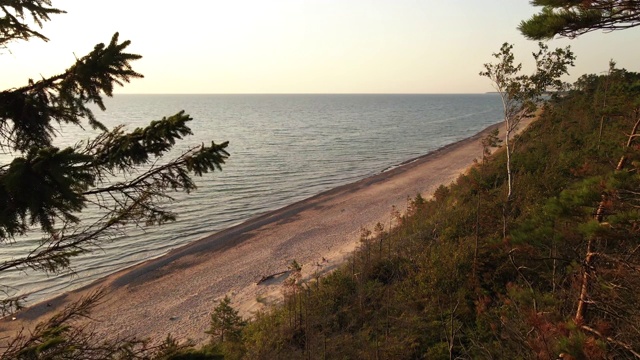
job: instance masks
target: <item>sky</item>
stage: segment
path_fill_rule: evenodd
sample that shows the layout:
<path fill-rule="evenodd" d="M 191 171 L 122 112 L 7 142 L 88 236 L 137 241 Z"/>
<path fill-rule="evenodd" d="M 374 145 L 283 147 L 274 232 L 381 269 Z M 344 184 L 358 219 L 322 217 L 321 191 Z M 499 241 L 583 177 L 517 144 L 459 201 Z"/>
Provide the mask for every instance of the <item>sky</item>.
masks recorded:
<path fill-rule="evenodd" d="M 235 93 L 481 93 L 493 90 L 489 80 L 478 75 L 484 63 L 493 61 L 492 55 L 505 42 L 513 43 L 517 61 L 523 63 L 525 72 L 531 72 L 532 54 L 538 43 L 525 39 L 516 28 L 520 21 L 531 16 L 537 10 L 526 0 L 196 0 L 183 0 L 171 2 L 144 0 L 53 0 L 53 5 L 68 12 L 54 16 L 41 30 L 51 41 L 14 42 L 0 53 L 0 85 L 3 89 L 25 85 L 29 78 L 37 79 L 58 74 L 92 49 L 95 44 L 109 41 L 114 32 L 119 32 L 122 40 L 131 40 L 130 52 L 141 54 L 143 58 L 133 63 L 134 69 L 144 75 L 145 79 L 135 79 L 115 93 L 175 94 L 208 93 L 216 94 Z M 590 33 L 575 39 L 557 39 L 547 42 L 550 48 L 570 46 L 578 58 L 567 81 L 571 81 L 585 73 L 600 73 L 606 71 L 610 58 L 630 71 L 640 71 L 640 27 L 611 33 Z"/>

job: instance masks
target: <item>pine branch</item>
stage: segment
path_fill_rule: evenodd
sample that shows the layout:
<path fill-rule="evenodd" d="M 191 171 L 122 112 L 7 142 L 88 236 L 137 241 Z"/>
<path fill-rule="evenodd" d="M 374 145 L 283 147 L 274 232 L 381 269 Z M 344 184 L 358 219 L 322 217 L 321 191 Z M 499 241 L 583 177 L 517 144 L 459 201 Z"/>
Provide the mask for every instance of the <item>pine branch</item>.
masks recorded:
<path fill-rule="evenodd" d="M 1 360 L 8 359 L 149 359 L 154 349 L 147 347 L 147 342 L 130 337 L 106 341 L 91 330 L 90 325 L 84 325 L 80 320 L 87 319 L 91 320 L 89 315 L 93 308 L 99 303 L 106 293 L 103 289 L 86 296 L 68 306 L 61 312 L 44 322 L 38 324 L 34 330 L 28 334 L 22 332 L 8 344 L 0 356 Z"/>
<path fill-rule="evenodd" d="M 39 38 L 44 41 L 48 41 L 48 38 L 41 33 L 31 28 L 26 21 L 30 18 L 40 29 L 43 25 L 43 22 L 50 20 L 49 15 L 56 14 L 65 13 L 64 11 L 51 7 L 51 1 L 47 0 L 4 0 L 0 2 L 0 8 L 2 15 L 0 18 L 0 47 L 5 47 L 7 43 L 17 40 L 28 40 L 33 37 Z"/>
<path fill-rule="evenodd" d="M 131 222 L 140 220 L 139 206 L 146 201 L 144 195 L 128 205 L 114 209 L 105 215 L 99 220 L 82 230 L 66 236 L 63 231 L 51 234 L 39 247 L 33 249 L 27 256 L 6 261 L 0 264 L 0 272 L 12 269 L 19 269 L 25 266 L 35 270 L 50 272 L 57 272 L 69 268 L 71 258 L 87 252 L 89 247 L 114 236 L 116 230 Z"/>
<path fill-rule="evenodd" d="M 24 152 L 35 146 L 50 146 L 55 135 L 54 123 L 80 125 L 82 119 L 86 119 L 91 127 L 104 131 L 108 130 L 95 117 L 88 104 L 95 103 L 101 110 L 105 110 L 103 95 L 112 96 L 114 85 L 122 85 L 134 78 L 144 77 L 132 69 L 131 62 L 141 58 L 141 55 L 126 53 L 125 49 L 130 45 L 130 41 L 119 42 L 116 32 L 108 45 L 99 44 L 87 55 L 77 60 L 75 64 L 61 74 L 35 82 L 31 80 L 28 85 L 21 88 L 0 92 L 0 103 L 4 104 L 0 110 L 0 135 L 3 139 L 3 146 L 7 146 L 16 151 Z"/>
<path fill-rule="evenodd" d="M 220 167 L 228 153 L 224 150 L 226 143 L 219 145 L 213 144 L 209 147 L 200 146 L 189 150 L 173 161 L 145 172 L 134 179 L 103 188 L 88 190 L 81 194 L 84 200 L 89 195 L 99 196 L 107 193 L 115 204 L 109 208 L 104 200 L 97 199 L 97 203 L 104 209 L 108 209 L 100 220 L 81 231 L 68 236 L 64 235 L 64 231 L 55 231 L 52 226 L 47 229 L 50 238 L 25 257 L 5 262 L 0 265 L 0 271 L 26 266 L 38 270 L 52 272 L 68 268 L 70 259 L 87 251 L 87 247 L 108 239 L 114 235 L 113 231 L 132 223 L 137 224 L 142 223 L 146 225 L 159 224 L 175 220 L 175 215 L 159 206 L 158 199 L 171 199 L 166 193 L 168 190 L 188 192 L 197 188 L 187 173 L 194 172 L 198 175 Z M 77 222 L 75 218 L 69 218 L 68 223 Z"/>
<path fill-rule="evenodd" d="M 609 343 L 613 345 L 621 347 L 633 355 L 635 358 L 640 359 L 640 353 L 634 350 L 632 346 L 605 335 L 594 329 L 585 325 L 580 326 L 582 329 L 591 333 L 605 340 Z"/>
<path fill-rule="evenodd" d="M 543 7 L 540 13 L 533 15 L 530 19 L 521 22 L 518 28 L 527 38 L 537 40 L 550 39 L 557 35 L 572 38 L 597 30 L 611 31 L 627 29 L 640 25 L 640 0 L 599 0 L 583 1 L 533 0 L 532 5 Z"/>
<path fill-rule="evenodd" d="M 184 171 L 194 171 L 198 168 L 197 175 L 216 169 L 221 170 L 219 164 L 223 163 L 228 154 L 224 149 L 228 143 L 218 145 L 213 142 L 211 147 L 205 147 L 203 146 L 191 148 L 178 158 L 171 162 L 150 170 L 130 181 L 126 182 L 121 182 L 108 187 L 92 189 L 83 193 L 83 195 L 94 195 L 107 192 L 123 192 L 129 189 L 135 188 L 151 179 L 155 180 L 155 184 L 162 184 L 163 188 L 169 187 L 175 190 L 182 189 L 187 192 L 195 189 L 195 184 L 187 179 L 181 176 Z M 210 161 L 211 157 L 216 158 L 216 162 Z"/>

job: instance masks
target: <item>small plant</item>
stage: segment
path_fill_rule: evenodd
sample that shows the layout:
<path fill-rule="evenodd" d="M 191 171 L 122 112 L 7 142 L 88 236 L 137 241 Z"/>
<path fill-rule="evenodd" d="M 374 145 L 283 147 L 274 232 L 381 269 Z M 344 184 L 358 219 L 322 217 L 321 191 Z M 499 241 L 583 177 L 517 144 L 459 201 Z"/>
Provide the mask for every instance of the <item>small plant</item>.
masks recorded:
<path fill-rule="evenodd" d="M 292 272 L 297 273 L 301 272 L 302 268 L 302 267 L 295 259 L 291 261 L 289 265 L 289 268 Z"/>
<path fill-rule="evenodd" d="M 493 148 L 499 148 L 502 141 L 498 136 L 499 132 L 498 127 L 492 131 L 485 137 L 481 140 L 482 148 L 483 146 L 482 165 L 486 162 L 491 154 Z"/>
<path fill-rule="evenodd" d="M 285 293 L 290 292 L 295 293 L 295 289 L 298 282 L 302 276 L 301 274 L 302 266 L 295 259 L 290 262 L 288 267 L 290 272 L 291 272 L 289 276 L 283 283 L 285 289 Z"/>
<path fill-rule="evenodd" d="M 256 302 L 260 304 L 266 305 L 267 303 L 266 297 L 260 294 L 259 293 L 256 297 Z"/>

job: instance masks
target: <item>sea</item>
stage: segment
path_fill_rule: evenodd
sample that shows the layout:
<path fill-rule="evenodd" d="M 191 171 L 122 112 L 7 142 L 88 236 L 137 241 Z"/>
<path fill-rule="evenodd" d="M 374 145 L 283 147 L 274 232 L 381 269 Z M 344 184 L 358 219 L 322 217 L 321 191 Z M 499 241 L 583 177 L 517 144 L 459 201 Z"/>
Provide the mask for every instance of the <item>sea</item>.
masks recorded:
<path fill-rule="evenodd" d="M 421 94 L 403 95 L 364 94 L 334 95 L 303 94 L 279 95 L 119 95 L 105 99 L 106 111 L 95 110 L 96 118 L 110 128 L 121 124 L 129 131 L 183 110 L 194 119 L 189 123 L 194 134 L 177 143 L 170 156 L 176 156 L 191 146 L 229 141 L 228 151 L 231 155 L 220 170 L 196 179 L 198 189 L 190 194 L 176 193 L 170 208 L 178 214 L 177 221 L 158 227 L 135 227 L 86 254 L 72 260 L 72 270 L 58 274 L 46 274 L 29 270 L 6 271 L 0 274 L 0 290 L 12 296 L 27 295 L 26 304 L 33 304 L 82 286 L 116 271 L 164 254 L 171 250 L 270 211 L 280 208 L 330 189 L 382 172 L 472 135 L 501 120 L 501 105 L 497 94 Z M 42 235 L 36 231 L 3 244 L 0 262 L 23 256 L 39 244 Z M 84 141 L 98 133 L 85 124 L 84 128 L 65 126 L 60 128 L 56 145 L 62 147 Z M 97 214 L 82 213 L 83 221 L 90 222 Z"/>

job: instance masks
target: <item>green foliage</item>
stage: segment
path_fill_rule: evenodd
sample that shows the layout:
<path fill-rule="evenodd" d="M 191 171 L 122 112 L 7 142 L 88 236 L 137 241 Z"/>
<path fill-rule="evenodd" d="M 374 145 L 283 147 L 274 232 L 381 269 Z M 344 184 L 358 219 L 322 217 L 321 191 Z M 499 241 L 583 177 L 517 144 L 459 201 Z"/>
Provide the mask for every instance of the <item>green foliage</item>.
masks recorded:
<path fill-rule="evenodd" d="M 195 349 L 193 344 L 190 342 L 180 343 L 170 335 L 168 335 L 152 356 L 152 360 L 222 360 L 226 358 L 223 355 L 211 348 L 206 346 L 200 349 Z"/>
<path fill-rule="evenodd" d="M 0 247 L 15 241 L 26 241 L 23 235 L 40 236 L 42 241 L 22 255 L 0 261 L 0 271 L 18 271 L 28 268 L 46 272 L 68 271 L 73 257 L 97 249 L 103 242 L 112 240 L 131 226 L 159 225 L 176 219 L 176 214 L 170 211 L 171 193 L 176 191 L 189 192 L 197 188 L 193 178 L 221 168 L 228 156 L 227 143 L 192 146 L 172 160 L 165 158 L 178 142 L 192 133 L 188 125 L 192 118 L 183 111 L 150 123 L 147 127 L 128 131 L 122 126 L 109 130 L 95 118 L 92 107 L 105 111 L 104 96 L 112 96 L 115 88 L 143 76 L 132 69 L 132 62 L 142 57 L 127 51 L 131 41 L 121 41 L 117 32 L 108 43 L 97 45 L 60 74 L 35 81 L 30 79 L 24 87 L 0 90 L 0 150 L 13 159 L 0 165 Z M 86 359 L 189 358 L 216 358 L 217 354 L 209 349 L 196 352 L 190 344 L 179 344 L 170 336 L 160 348 L 148 348 L 146 342 L 133 339 L 118 339 L 107 342 L 97 338 L 89 329 L 76 323 L 77 319 L 85 317 L 99 296 L 89 296 L 36 327 L 32 333 L 19 335 L 2 351 L 1 359 Z M 63 14 L 47 0 L 2 0 L 0 4 L 0 47 L 5 48 L 9 42 L 37 38 L 47 41 L 46 37 L 36 30 L 53 14 Z M 87 125 L 100 132 L 96 137 L 66 148 L 58 148 L 53 145 L 61 127 L 82 126 Z M 14 297 L 7 291 L 0 299 L 0 313 L 6 315 L 19 308 L 21 297 Z M 84 219 L 82 214 L 89 207 L 97 216 L 96 221 Z M 235 329 L 228 329 L 224 335 L 234 337 Z"/>
<path fill-rule="evenodd" d="M 0 18 L 0 47 L 5 47 L 7 43 L 17 40 L 28 40 L 33 37 L 48 41 L 44 35 L 33 29 L 33 25 L 30 25 L 27 19 L 31 20 L 37 26 L 42 26 L 43 22 L 50 20 L 49 15 L 63 13 L 63 11 L 52 7 L 50 0 L 34 0 L 30 1 L 18 0 L 4 0 L 1 8 L 2 14 Z"/>
<path fill-rule="evenodd" d="M 2 140 L 2 147 L 7 147 L 15 151 L 25 152 L 34 147 L 48 147 L 56 135 L 55 124 L 69 124 L 80 125 L 82 120 L 86 119 L 91 127 L 105 131 L 106 127 L 96 120 L 88 104 L 93 103 L 99 106 L 101 110 L 105 110 L 102 96 L 112 96 L 114 84 L 120 85 L 131 80 L 143 76 L 132 70 L 130 63 L 142 56 L 123 52 L 130 45 L 130 41 L 119 42 L 119 36 L 116 32 L 108 45 L 98 44 L 88 55 L 76 60 L 75 64 L 59 75 L 37 81 L 30 80 L 28 85 L 21 88 L 6 90 L 0 93 L 0 101 L 3 105 L 0 111 L 2 118 L 0 125 L 0 136 Z"/>
<path fill-rule="evenodd" d="M 588 1 L 574 0 L 533 0 L 531 3 L 542 8 L 539 13 L 533 15 L 530 19 L 521 22 L 518 28 L 525 37 L 536 40 L 551 39 L 557 35 L 573 38 L 588 32 L 600 29 L 609 31 L 630 28 L 640 25 L 640 2 L 633 0 L 592 0 Z"/>
<path fill-rule="evenodd" d="M 295 259 L 290 262 L 289 267 L 290 271 L 294 272 L 295 273 L 299 273 L 302 269 L 302 267 Z"/>
<path fill-rule="evenodd" d="M 533 54 L 536 65 L 536 71 L 531 75 L 521 75 L 522 64 L 514 64 L 515 58 L 512 52 L 513 45 L 504 42 L 499 52 L 492 54 L 498 62 L 484 64 L 485 71 L 480 72 L 480 76 L 489 78 L 500 96 L 503 108 L 505 136 L 504 141 L 506 157 L 507 189 L 506 203 L 504 209 L 505 215 L 508 215 L 510 203 L 512 199 L 514 182 L 513 175 L 511 155 L 513 151 L 513 146 L 511 136 L 523 119 L 532 117 L 535 112 L 544 100 L 543 96 L 549 91 L 554 92 L 562 91 L 566 85 L 560 80 L 561 76 L 568 74 L 568 68 L 574 65 L 575 58 L 569 47 L 563 48 L 558 48 L 551 52 L 545 44 L 539 42 L 539 51 Z M 483 144 L 486 153 L 487 146 L 496 144 L 489 136 L 487 144 Z M 506 233 L 507 225 L 505 220 L 503 227 Z"/>
<path fill-rule="evenodd" d="M 96 292 L 67 307 L 47 321 L 38 325 L 28 334 L 21 333 L 16 338 L 12 339 L 0 355 L 0 359 L 15 360 L 58 359 L 148 359 L 152 350 L 148 347 L 146 342 L 133 338 L 122 338 L 107 340 L 98 340 L 92 332 L 82 325 L 78 324 L 79 319 L 89 316 L 90 311 L 103 296 L 104 292 Z"/>
<path fill-rule="evenodd" d="M 72 321 L 87 314 L 96 298 L 85 299 L 12 343 L 1 358 L 132 358 L 189 359 L 243 358 L 256 359 L 315 359 L 516 358 L 520 359 L 579 358 L 634 358 L 640 351 L 640 309 L 640 148 L 637 143 L 640 120 L 640 74 L 616 68 L 612 61 L 608 74 L 582 76 L 570 90 L 547 105 L 539 119 L 517 139 L 518 147 L 505 149 L 489 156 L 486 150 L 498 144 L 495 135 L 485 139 L 483 160 L 449 187 L 438 187 L 432 199 L 412 198 L 406 216 L 394 211 L 395 228 L 363 230 L 360 246 L 345 266 L 313 283 L 299 283 L 300 265 L 293 260 L 284 303 L 246 323 L 225 297 L 211 314 L 211 343 L 199 349 L 170 337 L 158 348 L 149 349 L 145 343 L 131 338 L 102 344 Z M 0 232 L 6 241 L 36 225 L 45 235 L 43 247 L 24 258 L 0 264 L 0 270 L 27 266 L 52 272 L 68 266 L 71 257 L 87 250 L 87 245 L 110 238 L 110 234 L 128 224 L 160 224 L 176 216 L 158 204 L 170 190 L 193 191 L 190 174 L 200 175 L 218 168 L 226 160 L 225 144 L 195 147 L 173 160 L 148 168 L 155 159 L 167 153 L 177 141 L 190 134 L 188 116 L 182 112 L 128 133 L 119 127 L 66 150 L 51 147 L 54 123 L 79 125 L 83 115 L 92 126 L 102 129 L 89 112 L 88 103 L 102 104 L 101 94 L 110 95 L 114 85 L 138 76 L 128 64 L 138 56 L 123 52 L 128 44 L 114 36 L 109 45 L 100 45 L 59 77 L 54 77 L 0 93 L 0 136 L 3 147 L 17 153 L 14 161 L 0 168 Z M 544 92 L 564 85 L 558 79 L 574 61 L 569 49 L 548 50 L 543 44 L 534 56 L 537 70 L 530 76 L 522 75 L 507 43 L 494 55 L 499 63 L 486 65 L 484 75 L 494 80 L 505 102 L 505 118 L 513 125 L 532 112 Z M 8 8 L 48 21 L 48 1 L 9 1 Z M 538 1 L 534 3 L 583 16 L 578 7 L 620 3 L 608 1 Z M 99 223 L 83 225 L 78 215 L 92 201 L 106 211 Z M 5 17 L 0 23 L 3 36 L 18 40 L 38 35 L 27 28 L 11 30 Z M 512 184 L 519 194 L 509 199 L 507 212 L 503 195 Z M 576 321 L 578 304 L 587 301 L 585 314 Z M 25 120 L 16 110 L 21 106 L 34 115 Z M 37 190 L 24 195 L 26 184 L 37 184 Z M 106 73 L 101 60 L 115 64 Z M 130 181 L 111 181 L 126 173 Z M 514 178 L 502 170 L 509 164 Z M 630 15 L 637 5 L 630 2 Z M 114 204 L 100 199 L 116 199 Z"/>
<path fill-rule="evenodd" d="M 568 68 L 574 65 L 575 58 L 569 47 L 556 49 L 550 52 L 546 44 L 538 43 L 539 51 L 532 54 L 536 64 L 536 71 L 531 75 L 521 75 L 522 64 L 514 64 L 515 58 L 512 52 L 514 46 L 504 42 L 499 52 L 492 54 L 497 60 L 496 64 L 488 63 L 484 64 L 485 71 L 480 72 L 480 75 L 489 78 L 496 89 L 501 95 L 505 108 L 505 117 L 512 119 L 519 113 L 523 111 L 531 113 L 547 91 L 563 90 L 564 84 L 559 77 L 568 74 Z"/>
<path fill-rule="evenodd" d="M 481 141 L 483 148 L 483 155 L 482 159 L 483 163 L 487 161 L 489 156 L 494 148 L 499 148 L 502 140 L 498 138 L 499 128 L 497 128 L 492 131 L 485 137 Z"/>
<path fill-rule="evenodd" d="M 238 315 L 238 311 L 234 309 L 230 306 L 231 299 L 227 296 L 225 296 L 214 310 L 211 316 L 211 321 L 209 330 L 205 332 L 211 335 L 211 339 L 213 344 L 238 341 L 241 337 L 242 329 L 247 323 Z"/>
<path fill-rule="evenodd" d="M 193 119 L 183 112 L 151 122 L 147 127 L 127 131 L 121 126 L 109 130 L 95 118 L 90 105 L 95 105 L 105 111 L 103 96 L 112 96 L 114 87 L 141 77 L 130 65 L 141 55 L 127 53 L 130 41 L 120 41 L 117 32 L 107 44 L 98 44 L 86 55 L 76 59 L 75 63 L 61 74 L 36 81 L 30 80 L 26 86 L 0 91 L 0 148 L 13 157 L 12 161 L 0 165 L 0 244 L 21 240 L 20 236 L 31 235 L 39 231 L 43 240 L 38 247 L 25 255 L 0 262 L 0 271 L 29 268 L 41 271 L 56 272 L 68 270 L 73 257 L 95 249 L 102 242 L 111 240 L 132 225 L 158 225 L 175 220 L 176 214 L 169 210 L 172 191 L 189 192 L 197 188 L 193 178 L 221 168 L 228 156 L 227 143 L 193 146 L 174 159 L 163 159 L 178 142 L 192 133 L 187 123 Z M 33 29 L 32 19 L 38 27 L 53 14 L 63 13 L 45 0 L 4 1 L 0 10 L 5 15 L 0 20 L 0 46 L 14 40 L 27 40 L 33 37 L 47 39 Z M 63 149 L 52 146 L 59 126 L 83 126 L 84 121 L 101 132 L 94 138 Z M 98 212 L 98 220 L 92 223 L 82 220 L 81 212 L 89 207 Z"/>
<path fill-rule="evenodd" d="M 639 99 L 632 85 L 639 74 L 617 70 L 605 75 L 583 76 L 575 89 L 550 103 L 538 119 L 517 139 L 513 167 L 518 194 L 512 201 L 509 221 L 512 225 L 504 238 L 502 233 L 503 197 L 507 184 L 503 171 L 507 159 L 504 150 L 487 157 L 449 187 L 439 187 L 430 201 L 418 196 L 410 202 L 407 216 L 396 215 L 398 226 L 392 229 L 363 232 L 360 248 L 344 267 L 314 283 L 301 285 L 286 295 L 284 306 L 259 315 L 244 331 L 245 358 L 276 358 L 301 359 L 348 358 L 412 359 L 419 358 L 504 358 L 541 359 L 557 358 L 561 354 L 578 358 L 631 358 L 640 348 L 638 328 L 640 313 L 636 305 L 640 300 L 640 235 L 640 180 L 637 167 L 638 146 L 624 147 L 639 116 L 632 104 Z M 583 324 L 574 323 L 588 241 L 592 238 L 592 283 L 589 288 L 590 305 Z M 608 92 L 610 111 L 618 112 L 600 131 L 600 120 L 592 115 L 601 109 L 604 92 Z M 608 199 L 604 206 L 604 223 L 598 223 L 593 217 L 604 196 Z M 624 171 L 615 170 L 620 156 L 628 157 Z M 496 143 L 489 138 L 486 147 Z"/>

